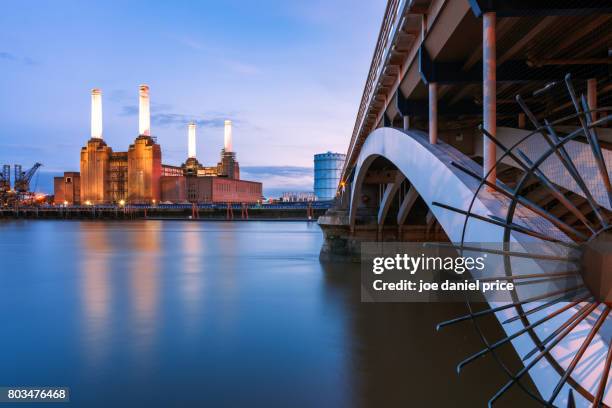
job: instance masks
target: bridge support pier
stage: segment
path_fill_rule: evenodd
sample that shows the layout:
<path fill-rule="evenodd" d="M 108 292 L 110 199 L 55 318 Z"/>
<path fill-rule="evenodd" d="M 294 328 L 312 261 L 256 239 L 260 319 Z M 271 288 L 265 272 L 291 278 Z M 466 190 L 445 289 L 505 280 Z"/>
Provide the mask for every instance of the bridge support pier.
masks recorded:
<path fill-rule="evenodd" d="M 492 136 L 496 136 L 497 132 L 496 123 L 496 12 L 486 12 L 483 16 L 483 126 Z M 487 176 L 487 180 L 494 185 L 496 182 L 496 173 L 495 169 L 496 157 L 496 145 L 483 134 L 483 176 Z"/>
<path fill-rule="evenodd" d="M 416 201 L 418 197 L 417 191 L 411 186 L 410 186 L 399 208 L 397 216 L 397 224 L 401 227 L 405 222 L 406 218 Z"/>
<path fill-rule="evenodd" d="M 408 115 L 404 115 L 406 116 L 403 116 L 403 128 L 404 130 L 408 130 L 410 127 L 410 117 Z"/>
<path fill-rule="evenodd" d="M 386 185 L 382 199 L 379 206 L 379 210 L 377 216 L 377 223 L 379 226 L 383 225 L 390 207 L 393 199 L 400 188 L 402 183 L 405 179 L 405 176 L 400 172 L 398 172 L 393 182 Z"/>
<path fill-rule="evenodd" d="M 593 78 L 587 80 L 587 100 L 589 107 L 590 111 L 597 109 L 597 79 Z M 597 113 L 593 112 L 592 111 L 591 116 L 593 121 L 597 120 Z"/>
<path fill-rule="evenodd" d="M 433 82 L 428 83 L 429 97 L 429 140 L 431 144 L 436 144 L 438 135 L 438 106 L 437 108 L 438 90 L 437 83 Z"/>

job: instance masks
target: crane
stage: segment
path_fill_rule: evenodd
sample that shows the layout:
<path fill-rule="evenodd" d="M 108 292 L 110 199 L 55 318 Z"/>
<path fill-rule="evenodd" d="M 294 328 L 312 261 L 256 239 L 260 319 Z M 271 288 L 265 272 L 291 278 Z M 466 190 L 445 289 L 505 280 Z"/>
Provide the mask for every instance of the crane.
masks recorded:
<path fill-rule="evenodd" d="M 11 189 L 10 186 L 10 165 L 3 165 L 2 172 L 1 174 L 0 172 L 0 194 L 2 194 L 6 193 Z"/>
<path fill-rule="evenodd" d="M 10 165 L 3 165 L 2 169 L 2 173 L 0 173 L 0 205 L 7 206 L 10 199 L 11 194 L 10 173 Z"/>
<path fill-rule="evenodd" d="M 42 164 L 37 162 L 28 170 L 24 172 L 21 165 L 14 165 L 14 190 L 18 193 L 25 193 L 29 192 L 30 182 L 32 178 L 38 169 Z"/>

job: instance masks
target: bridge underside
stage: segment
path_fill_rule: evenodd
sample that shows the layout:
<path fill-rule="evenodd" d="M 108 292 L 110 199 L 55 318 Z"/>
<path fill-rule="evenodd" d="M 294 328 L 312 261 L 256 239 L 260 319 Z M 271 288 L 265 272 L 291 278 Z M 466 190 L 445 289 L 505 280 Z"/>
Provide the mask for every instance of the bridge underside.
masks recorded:
<path fill-rule="evenodd" d="M 507 230 L 504 226 L 473 218 L 466 220 L 466 215 L 447 208 L 467 209 L 472 201 L 471 212 L 487 218 L 505 219 L 510 203 L 507 197 L 495 190 L 479 189 L 482 166 L 476 161 L 444 142 L 430 144 L 426 133 L 418 131 L 380 128 L 371 133 L 363 146 L 353 172 L 337 206 L 318 220 L 326 238 L 320 258 L 329 260 L 350 258 L 359 261 L 361 242 L 382 241 L 472 242 L 505 243 Z M 551 194 L 550 188 L 539 177 L 526 178 L 521 187 L 522 204 L 516 211 L 516 222 L 533 232 L 512 231 L 510 241 L 524 246 L 541 241 L 534 233 L 571 243 L 579 236 L 589 234 L 587 225 L 597 225 L 599 214 L 610 220 L 612 213 L 610 203 L 606 201 L 604 185 L 593 182 L 597 177 L 590 178 L 587 183 L 597 205 L 593 206 L 580 190 L 562 177 L 557 179 L 562 164 L 551 157 L 541 169 L 547 180 L 552 180 L 559 195 Z M 526 171 L 514 162 L 502 160 L 498 165 L 498 183 L 513 189 L 525 176 Z M 586 161 L 583 149 L 589 145 L 581 140 L 565 144 L 581 175 L 593 170 L 590 162 Z M 550 395 L 552 387 L 549 374 L 537 374 L 531 377 L 542 395 Z M 588 400 L 594 399 L 595 385 L 581 378 L 571 384 Z M 534 158 L 542 154 L 544 150 L 536 135 L 520 146 Z M 513 344 L 518 354 L 523 355 L 533 349 L 542 339 L 523 338 Z M 606 322 L 596 337 L 598 344 L 609 342 L 612 337 L 612 320 Z M 501 136 L 508 145 L 516 141 L 516 129 L 502 129 Z M 521 323 L 522 327 L 503 326 L 509 337 L 527 325 L 536 322 L 534 318 Z M 501 324 L 513 318 L 514 313 L 508 312 L 494 314 Z M 609 149 L 603 148 L 603 154 L 608 162 L 612 161 Z M 585 332 L 591 329 L 593 321 L 586 321 L 582 327 Z M 581 370 L 592 370 L 584 360 L 578 366 Z M 536 265 L 526 269 L 530 274 L 538 270 Z M 606 129 L 600 129 L 602 139 L 606 139 Z M 556 362 L 560 355 L 554 354 L 550 361 Z M 443 202 L 447 207 L 436 205 Z M 563 373 L 561 364 L 558 372 Z"/>
<path fill-rule="evenodd" d="M 574 110 L 561 85 L 566 74 L 571 74 L 578 94 L 585 93 L 592 109 L 610 104 L 611 98 L 609 41 L 612 9 L 606 1 L 580 2 L 467 1 L 422 0 L 408 1 L 390 0 L 387 9 L 359 109 L 343 172 L 343 180 L 347 182 L 368 135 L 380 127 L 421 130 L 434 142 L 441 140 L 474 158 L 488 169 L 495 160 L 490 145 L 482 149 L 483 135 L 477 128 L 480 123 L 495 136 L 497 126 L 530 129 L 532 124 L 514 98 L 520 94 L 537 117 L 561 118 Z"/>
<path fill-rule="evenodd" d="M 463 236 L 465 215 L 437 207 L 434 203 L 444 203 L 456 208 L 465 208 L 476 194 L 476 204 L 481 206 L 482 215 L 505 218 L 509 200 L 501 194 L 484 189 L 477 192 L 479 180 L 468 173 L 478 176 L 483 172 L 477 156 L 470 157 L 444 142 L 430 145 L 426 134 L 422 131 L 381 128 L 372 133 L 364 145 L 348 184 L 335 207 L 318 220 L 325 233 L 326 240 L 321 254 L 323 259 L 344 258 L 358 260 L 361 242 L 375 241 L 452 242 L 470 241 L 475 242 L 503 242 L 503 228 L 492 228 L 485 223 L 475 226 L 476 220 L 470 220 L 471 228 L 466 229 L 467 236 Z M 548 179 L 553 181 L 561 196 L 556 196 L 537 178 L 527 178 L 523 185 L 522 196 L 533 207 L 521 209 L 522 219 L 534 223 L 530 227 L 540 232 L 565 239 L 576 238 L 572 235 L 589 233 L 580 216 L 595 224 L 597 220 L 592 206 L 579 189 L 560 176 L 562 164 L 552 156 L 543 170 Z M 525 176 L 525 171 L 511 160 L 502 160 L 497 169 L 498 181 L 508 188 L 514 188 L 519 180 Z M 586 143 L 570 142 L 568 146 L 581 174 L 590 172 L 589 163 L 579 161 L 585 156 Z M 587 183 L 602 211 L 609 211 L 604 186 L 596 183 L 596 177 L 591 177 Z M 533 137 L 519 146 L 535 158 L 545 149 L 538 137 Z M 518 129 L 501 128 L 500 141 L 510 144 L 516 143 Z M 545 210 L 552 223 L 533 212 L 533 208 Z M 604 148 L 603 155 L 612 162 L 612 152 Z M 608 129 L 599 129 L 603 138 L 607 135 Z M 517 233 L 518 238 L 523 240 L 527 237 Z"/>
<path fill-rule="evenodd" d="M 612 132 L 609 127 L 612 96 L 610 38 L 612 11 L 609 1 L 578 2 L 447 0 L 389 0 L 361 101 L 338 190 L 337 205 L 318 220 L 325 236 L 321 259 L 359 259 L 362 241 L 437 241 L 459 243 L 517 243 L 526 253 L 530 243 L 546 241 L 570 248 L 608 234 L 612 219 Z M 560 402 L 559 391 L 569 399 L 567 385 L 582 398 L 579 403 L 612 404 L 612 385 L 605 385 L 610 365 L 604 367 L 605 351 L 612 348 L 612 316 L 606 305 L 593 303 L 600 311 L 597 325 L 593 315 L 575 327 L 574 333 L 593 333 L 592 345 L 584 355 L 558 347 L 546 355 L 550 367 L 530 371 L 545 406 Z M 532 349 L 542 350 L 543 337 L 528 327 L 536 321 L 533 314 L 517 320 L 523 309 L 516 305 L 510 310 L 492 312 L 507 333 L 518 355 L 526 358 Z M 561 331 L 559 322 L 543 324 L 543 330 Z M 539 265 L 529 263 L 528 271 L 540 271 Z M 577 364 L 568 368 L 570 354 Z"/>

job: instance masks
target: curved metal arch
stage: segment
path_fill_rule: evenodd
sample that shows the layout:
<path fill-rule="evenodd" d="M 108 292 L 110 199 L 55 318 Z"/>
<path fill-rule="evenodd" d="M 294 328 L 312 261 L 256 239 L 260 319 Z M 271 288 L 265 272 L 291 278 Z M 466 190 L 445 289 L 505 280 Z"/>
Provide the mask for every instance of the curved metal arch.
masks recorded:
<path fill-rule="evenodd" d="M 375 160 L 381 156 L 373 154 L 369 156 L 363 160 L 363 164 L 358 170 L 357 167 L 354 173 L 355 175 L 353 182 L 352 181 L 351 195 L 349 203 L 349 220 L 350 230 L 353 231 L 354 229 L 358 204 L 358 199 L 361 193 L 361 187 L 366 177 L 367 171 Z M 360 171 L 361 167 L 364 171 Z"/>
<path fill-rule="evenodd" d="M 349 221 L 352 229 L 355 224 L 358 200 L 366 174 L 373 162 L 380 157 L 387 158 L 409 180 L 411 185 L 423 199 L 451 241 L 460 242 L 465 217 L 434 205 L 435 202 L 444 202 L 459 208 L 466 202 L 470 202 L 478 186 L 477 182 L 452 164 L 459 163 L 472 169 L 476 172 L 482 171 L 480 166 L 452 147 L 443 143 L 430 145 L 424 132 L 413 130 L 405 131 L 392 128 L 380 128 L 372 132 L 364 144 L 355 167 L 355 177 L 351 194 L 349 212 Z M 482 221 L 474 219 L 470 223 L 478 224 L 478 228 L 470 228 L 479 232 L 472 237 L 472 241 L 485 242 L 502 242 L 504 228 Z M 494 195 L 480 194 L 476 205 L 483 214 L 503 215 L 503 208 Z"/>
<path fill-rule="evenodd" d="M 412 187 L 421 197 L 448 237 L 451 242 L 474 242 L 503 243 L 508 231 L 503 224 L 491 222 L 490 218 L 504 218 L 507 210 L 506 204 L 496 192 L 481 189 L 478 182 L 464 170 L 469 169 L 475 174 L 482 174 L 482 167 L 460 152 L 445 143 L 429 144 L 427 136 L 424 132 L 413 130 L 406 131 L 392 128 L 379 128 L 370 134 L 363 146 L 355 168 L 355 183 L 352 189 L 350 213 L 352 225 L 354 225 L 357 201 L 365 175 L 376 158 L 383 157 L 392 163 L 409 181 Z M 520 211 L 524 222 L 529 226 L 537 220 L 540 228 L 548 229 L 564 237 L 564 233 L 547 220 L 532 218 L 536 214 Z M 518 230 L 510 233 L 510 240 L 520 245 L 539 242 L 538 238 Z M 536 343 L 531 339 L 522 339 L 512 344 L 520 356 L 532 349 Z M 480 218 L 476 216 L 469 217 L 452 209 L 464 208 L 466 203 L 471 203 L 471 214 L 481 214 Z M 535 381 L 536 387 L 543 391 L 546 387 L 541 378 Z M 512 334 L 509 328 L 501 325 L 508 335 Z M 535 264 L 531 271 L 536 271 L 540 268 Z M 496 315 L 501 324 L 500 316 Z"/>

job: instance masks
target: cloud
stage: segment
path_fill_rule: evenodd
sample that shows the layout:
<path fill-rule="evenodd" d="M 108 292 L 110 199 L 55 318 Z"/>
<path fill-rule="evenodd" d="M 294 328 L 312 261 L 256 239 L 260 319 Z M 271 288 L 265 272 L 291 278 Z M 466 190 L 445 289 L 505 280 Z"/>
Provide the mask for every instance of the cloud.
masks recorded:
<path fill-rule="evenodd" d="M 230 119 L 234 125 L 242 125 L 244 121 L 234 118 L 231 114 L 225 115 L 221 114 L 217 114 L 203 118 L 196 115 L 191 115 L 180 113 L 165 112 L 166 109 L 171 109 L 172 105 L 154 105 L 151 109 L 151 120 L 154 125 L 164 127 L 175 126 L 181 128 L 193 120 L 198 127 L 216 128 L 220 128 L 224 126 L 224 121 Z M 132 105 L 125 105 L 122 110 L 121 115 L 126 116 L 137 116 L 139 112 L 138 106 Z"/>
<path fill-rule="evenodd" d="M 263 183 L 264 191 L 264 195 L 273 197 L 280 196 L 283 192 L 292 191 L 304 191 L 308 192 L 313 190 L 313 168 L 309 167 L 287 166 L 241 166 L 240 170 L 241 174 L 241 179 L 259 181 Z"/>
<path fill-rule="evenodd" d="M 313 172 L 313 168 L 309 167 L 291 166 L 243 166 L 240 171 L 247 172 L 250 174 L 257 175 L 274 175 L 288 177 L 297 177 L 312 176 Z"/>
<path fill-rule="evenodd" d="M 38 62 L 31 58 L 26 56 L 27 57 L 21 57 L 11 53 L 3 51 L 0 51 L 0 60 L 3 60 L 15 62 L 30 66 L 34 65 L 38 65 Z"/>
<path fill-rule="evenodd" d="M 134 116 L 138 115 L 138 106 L 132 105 L 126 105 L 128 106 L 124 106 L 122 109 L 121 115 L 124 116 Z"/>
<path fill-rule="evenodd" d="M 198 127 L 219 128 L 224 127 L 224 122 L 228 117 L 219 117 L 207 119 L 197 119 L 190 115 L 169 113 L 158 113 L 151 116 L 153 124 L 160 126 L 168 126 L 175 125 L 181 127 L 192 121 L 194 121 Z M 234 119 L 232 123 L 237 123 Z"/>
<path fill-rule="evenodd" d="M 13 54 L 6 52 L 1 52 L 0 50 L 0 59 L 9 60 L 14 61 L 12 60 L 16 60 L 16 58 Z"/>

